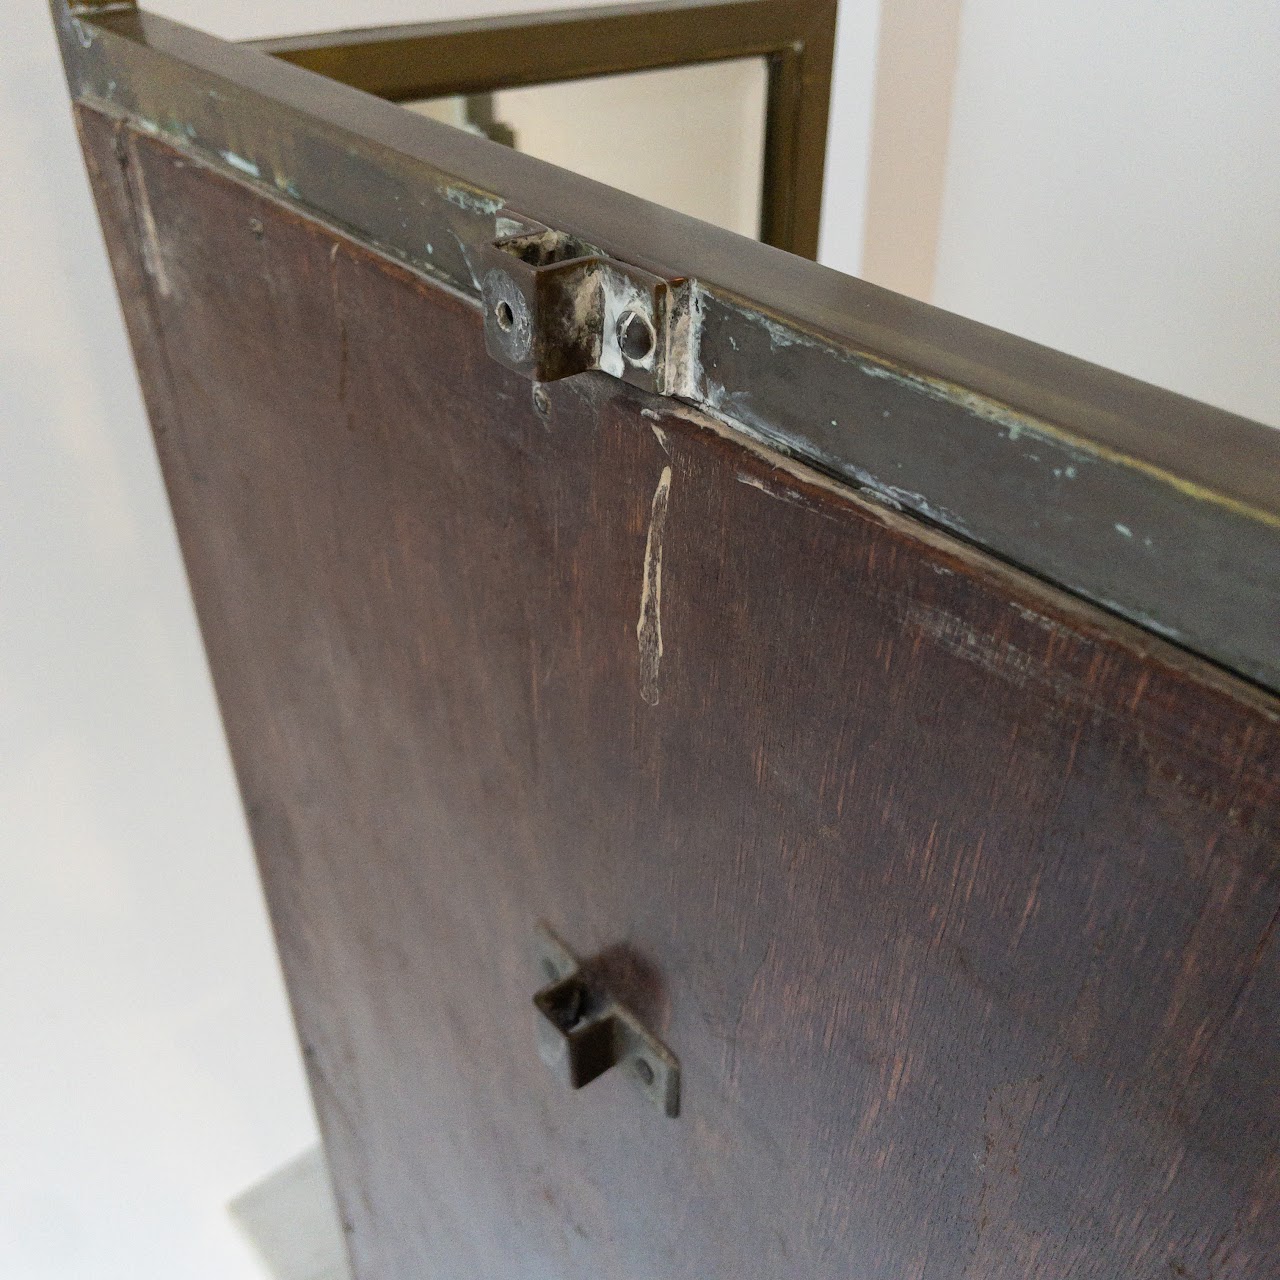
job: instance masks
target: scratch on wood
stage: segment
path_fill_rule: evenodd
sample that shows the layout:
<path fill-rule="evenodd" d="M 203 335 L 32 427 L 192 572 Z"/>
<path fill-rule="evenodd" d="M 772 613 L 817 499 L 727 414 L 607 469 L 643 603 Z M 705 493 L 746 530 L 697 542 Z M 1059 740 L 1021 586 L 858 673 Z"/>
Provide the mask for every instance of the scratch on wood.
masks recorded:
<path fill-rule="evenodd" d="M 659 700 L 659 673 L 663 649 L 661 626 L 661 592 L 662 540 L 667 511 L 672 469 L 668 464 L 662 472 L 652 499 L 651 514 L 646 544 L 639 619 L 636 627 L 640 661 L 640 696 L 648 705 L 657 705 Z"/>
<path fill-rule="evenodd" d="M 756 489 L 777 500 L 805 510 L 828 519 L 832 518 L 822 507 L 808 500 L 801 493 L 785 488 L 775 488 L 763 480 L 743 472 L 739 472 L 736 477 L 738 482 Z"/>
<path fill-rule="evenodd" d="M 1043 1076 L 1010 1082 L 997 1087 L 988 1099 L 983 1118 L 982 1151 L 977 1154 L 981 1180 L 974 1221 L 975 1235 L 971 1256 L 963 1273 L 966 1279 L 993 1275 L 1004 1258 L 1016 1261 L 1020 1275 L 1037 1272 L 1033 1262 L 1043 1242 L 1027 1229 L 1017 1211 L 1021 1183 L 1022 1146 L 1040 1100 Z"/>
<path fill-rule="evenodd" d="M 1022 687 L 1031 679 L 1069 687 L 1070 682 L 1064 679 L 1056 680 L 1042 659 L 1016 646 L 1000 635 L 979 631 L 964 619 L 945 610 L 930 607 L 909 599 L 904 606 L 904 620 L 908 626 L 919 629 L 948 651 Z"/>
<path fill-rule="evenodd" d="M 172 287 L 166 271 L 163 253 L 151 205 L 146 183 L 139 169 L 137 181 L 133 184 L 136 194 L 136 201 L 142 232 L 140 239 L 145 268 L 156 282 L 157 289 L 161 297 L 167 298 L 172 295 Z"/>

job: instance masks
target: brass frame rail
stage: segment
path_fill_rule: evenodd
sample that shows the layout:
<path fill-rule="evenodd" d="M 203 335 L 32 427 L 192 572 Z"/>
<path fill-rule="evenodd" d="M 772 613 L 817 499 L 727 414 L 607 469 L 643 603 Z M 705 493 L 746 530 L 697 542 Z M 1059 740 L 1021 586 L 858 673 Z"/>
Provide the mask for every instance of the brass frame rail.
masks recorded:
<path fill-rule="evenodd" d="M 766 60 L 768 83 L 760 223 L 761 241 L 811 259 L 817 256 L 836 14 L 835 0 L 664 0 L 660 3 L 538 13 L 296 36 L 250 42 L 254 48 L 395 103 L 755 56 Z"/>

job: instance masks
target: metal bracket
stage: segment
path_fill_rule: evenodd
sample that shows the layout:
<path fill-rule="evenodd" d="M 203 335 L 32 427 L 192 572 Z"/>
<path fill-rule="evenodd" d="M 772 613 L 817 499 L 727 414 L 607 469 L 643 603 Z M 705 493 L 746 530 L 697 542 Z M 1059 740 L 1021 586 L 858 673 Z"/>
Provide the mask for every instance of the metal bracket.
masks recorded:
<path fill-rule="evenodd" d="M 540 923 L 535 934 L 540 968 L 550 982 L 532 998 L 538 1013 L 538 1049 L 543 1062 L 573 1090 L 583 1087 L 615 1065 L 620 1065 L 649 1101 L 670 1117 L 678 1116 L 680 1096 L 680 1068 L 676 1057 L 640 1023 L 633 1013 L 594 981 L 575 955 L 548 926 Z"/>
<path fill-rule="evenodd" d="M 541 383 L 596 369 L 656 394 L 677 395 L 689 382 L 690 354 L 697 315 L 696 293 L 691 280 L 667 278 L 617 261 L 572 236 L 530 221 L 505 216 L 498 218 L 498 239 L 485 250 L 482 289 L 488 354 L 514 371 Z"/>

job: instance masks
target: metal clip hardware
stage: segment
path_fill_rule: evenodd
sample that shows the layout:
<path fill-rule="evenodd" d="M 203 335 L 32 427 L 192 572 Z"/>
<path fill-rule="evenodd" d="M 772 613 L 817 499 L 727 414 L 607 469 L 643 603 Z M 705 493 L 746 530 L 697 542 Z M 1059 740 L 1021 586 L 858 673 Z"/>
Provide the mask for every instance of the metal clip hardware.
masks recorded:
<path fill-rule="evenodd" d="M 532 222 L 503 217 L 498 220 L 498 239 L 485 251 L 482 287 L 486 344 L 491 357 L 536 382 L 552 381 L 590 370 L 600 370 L 637 387 L 663 395 L 678 394 L 688 381 L 688 354 L 696 307 L 693 281 L 667 278 L 614 260 L 574 237 Z"/>
<path fill-rule="evenodd" d="M 621 1066 L 652 1104 L 669 1116 L 679 1115 L 680 1071 L 676 1057 L 641 1024 L 633 1013 L 594 982 L 572 951 L 544 924 L 538 926 L 536 937 L 540 966 L 551 982 L 532 998 L 538 1013 L 538 1049 L 543 1062 L 573 1090 L 583 1087 L 615 1065 Z"/>

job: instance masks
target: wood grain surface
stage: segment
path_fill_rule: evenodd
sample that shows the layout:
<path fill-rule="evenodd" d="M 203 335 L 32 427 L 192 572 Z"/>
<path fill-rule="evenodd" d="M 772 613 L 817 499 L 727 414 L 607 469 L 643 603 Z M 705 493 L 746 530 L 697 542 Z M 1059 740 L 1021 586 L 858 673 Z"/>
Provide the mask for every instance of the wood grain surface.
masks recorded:
<path fill-rule="evenodd" d="M 1268 1280 L 1280 1272 L 1280 874 L 1277 703 L 1172 647 L 754 447 L 690 412 L 593 374 L 548 386 L 541 414 L 526 383 L 486 357 L 476 307 L 256 191 L 82 107 L 78 116 L 249 818 L 358 1277 L 663 1280 L 850 1277 L 856 1280 Z M 664 1119 L 615 1071 L 577 1094 L 559 1089 L 534 1053 L 532 932 L 539 917 L 600 964 L 682 1062 L 683 1113 Z"/>

